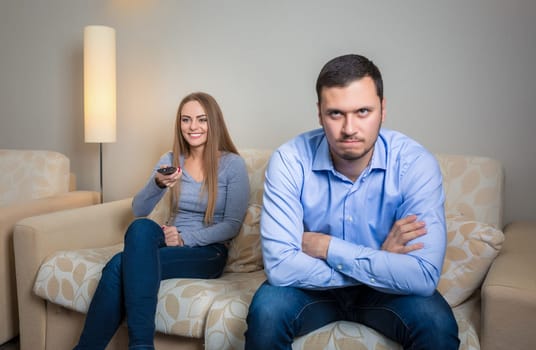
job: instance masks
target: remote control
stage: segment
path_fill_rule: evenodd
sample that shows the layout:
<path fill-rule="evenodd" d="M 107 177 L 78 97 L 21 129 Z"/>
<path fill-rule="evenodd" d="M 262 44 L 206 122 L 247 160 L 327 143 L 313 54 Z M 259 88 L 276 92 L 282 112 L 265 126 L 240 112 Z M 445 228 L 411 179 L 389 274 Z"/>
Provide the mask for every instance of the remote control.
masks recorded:
<path fill-rule="evenodd" d="M 168 175 L 172 174 L 177 171 L 177 168 L 172 166 L 170 166 L 166 167 L 157 169 L 158 172 L 164 175 Z"/>

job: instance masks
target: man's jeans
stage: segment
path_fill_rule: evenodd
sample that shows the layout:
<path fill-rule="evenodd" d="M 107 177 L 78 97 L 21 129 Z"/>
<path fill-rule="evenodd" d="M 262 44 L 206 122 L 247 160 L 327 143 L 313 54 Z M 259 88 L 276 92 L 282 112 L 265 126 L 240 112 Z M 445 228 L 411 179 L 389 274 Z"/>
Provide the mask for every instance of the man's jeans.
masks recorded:
<path fill-rule="evenodd" d="M 104 349 L 126 316 L 129 336 L 129 349 L 143 350 L 154 349 L 155 317 L 158 292 L 161 280 L 173 278 L 217 278 L 222 274 L 227 258 L 227 248 L 222 244 L 214 244 L 202 247 L 167 247 L 162 229 L 157 223 L 148 219 L 137 219 L 129 227 L 126 233 L 124 251 L 115 255 L 103 269 L 101 278 L 90 305 L 80 340 L 75 349 Z"/>
<path fill-rule="evenodd" d="M 360 286 L 318 291 L 305 290 L 291 287 L 277 287 L 265 282 L 256 293 L 250 306 L 247 320 L 246 349 L 254 350 L 271 349 L 290 349 L 294 338 L 308 333 L 334 321 L 343 320 L 357 322 L 368 326 L 400 344 L 406 349 L 423 349 L 434 350 L 459 349 L 458 328 L 450 307 L 437 291 L 430 297 L 407 295 L 396 295 L 379 292 L 364 285 Z"/>

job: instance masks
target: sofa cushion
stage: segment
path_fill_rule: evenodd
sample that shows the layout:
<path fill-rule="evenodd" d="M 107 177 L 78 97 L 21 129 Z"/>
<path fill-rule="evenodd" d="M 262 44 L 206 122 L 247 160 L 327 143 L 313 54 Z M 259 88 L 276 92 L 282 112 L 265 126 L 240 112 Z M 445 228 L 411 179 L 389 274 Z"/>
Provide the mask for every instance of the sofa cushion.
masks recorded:
<path fill-rule="evenodd" d="M 229 248 L 227 264 L 225 268 L 225 272 L 251 272 L 261 270 L 263 267 L 263 263 L 261 251 L 260 236 L 260 228 L 261 206 L 255 204 L 249 206 L 239 234 L 231 241 Z"/>
<path fill-rule="evenodd" d="M 457 216 L 462 216 L 468 219 L 490 224 L 497 228 L 502 227 L 502 205 L 504 178 L 502 166 L 498 161 L 490 158 L 463 155 L 441 154 L 435 154 L 442 171 L 444 189 L 446 197 L 445 208 L 446 215 Z"/>
<path fill-rule="evenodd" d="M 156 330 L 163 333 L 196 338 L 203 337 L 208 313 L 214 301 L 224 295 L 232 294 L 241 291 L 254 291 L 266 278 L 263 270 L 250 273 L 238 273 L 226 272 L 220 278 L 211 280 L 197 279 L 169 279 L 161 282 L 158 298 L 157 312 L 155 318 Z M 109 247 L 68 251 L 59 251 L 47 258 L 40 268 L 34 286 L 34 293 L 51 302 L 79 312 L 86 313 L 93 295 L 100 279 L 102 270 L 109 259 L 123 248 L 122 243 Z"/>
<path fill-rule="evenodd" d="M 449 217 L 447 220 L 447 228 L 448 242 L 445 259 L 440 280 L 438 286 L 438 290 L 452 307 L 459 305 L 469 297 L 481 284 L 491 264 L 501 248 L 504 238 L 502 231 L 496 229 L 490 225 L 474 221 L 468 220 L 462 217 Z"/>
<path fill-rule="evenodd" d="M 118 244 L 113 246 L 101 248 L 66 251 L 59 251 L 48 257 L 40 267 L 34 286 L 34 290 L 35 294 L 45 299 L 79 312 L 86 312 L 99 280 L 104 266 L 116 253 L 122 250 L 124 244 Z"/>
<path fill-rule="evenodd" d="M 207 320 L 205 336 L 205 349 L 217 349 L 224 350 L 243 349 L 245 344 L 244 334 L 247 328 L 246 319 L 249 305 L 253 295 L 253 291 L 245 291 L 235 295 L 231 294 L 220 297 L 213 304 Z M 292 346 L 293 350 L 351 349 L 403 349 L 400 345 L 375 331 L 361 324 L 347 321 L 337 321 L 329 324 L 303 336 L 296 338 Z M 460 350 L 479 350 L 479 345 L 477 328 L 480 311 L 480 300 L 478 295 L 473 295 L 464 303 L 454 308 L 453 312 L 459 328 L 459 336 L 461 343 Z"/>

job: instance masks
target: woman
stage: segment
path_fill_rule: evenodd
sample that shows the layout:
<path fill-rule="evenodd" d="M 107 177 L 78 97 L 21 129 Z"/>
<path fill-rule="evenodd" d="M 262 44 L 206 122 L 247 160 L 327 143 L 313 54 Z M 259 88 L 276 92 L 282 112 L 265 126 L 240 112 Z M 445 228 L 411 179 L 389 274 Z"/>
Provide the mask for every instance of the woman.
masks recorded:
<path fill-rule="evenodd" d="M 133 199 L 133 212 L 136 217 L 148 215 L 168 190 L 171 191 L 171 216 L 165 224 L 159 224 L 147 218 L 136 219 L 129 227 L 125 235 L 124 251 L 114 256 L 103 269 L 102 276 L 89 308 L 83 331 L 76 349 L 104 349 L 125 317 L 128 325 L 129 349 L 154 349 L 155 316 L 160 280 L 172 278 L 217 278 L 222 274 L 227 258 L 227 242 L 238 233 L 247 208 L 249 196 L 249 182 L 244 160 L 240 157 L 228 133 L 221 110 L 214 98 L 205 93 L 198 92 L 186 96 L 180 103 L 177 115 L 173 151 L 163 155 L 154 169 L 148 182 Z M 166 175 L 156 171 L 171 166 L 177 168 L 170 174 Z"/>

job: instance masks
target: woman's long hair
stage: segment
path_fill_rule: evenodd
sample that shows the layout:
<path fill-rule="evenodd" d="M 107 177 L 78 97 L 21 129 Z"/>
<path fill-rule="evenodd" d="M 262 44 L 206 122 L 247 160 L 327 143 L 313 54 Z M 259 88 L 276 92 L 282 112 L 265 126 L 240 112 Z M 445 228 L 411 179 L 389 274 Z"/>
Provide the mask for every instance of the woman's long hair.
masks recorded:
<path fill-rule="evenodd" d="M 190 146 L 183 137 L 181 129 L 181 112 L 184 105 L 191 101 L 196 101 L 201 105 L 207 116 L 208 122 L 208 126 L 207 141 L 204 148 L 202 167 L 203 175 L 203 189 L 208 195 L 208 203 L 204 218 L 204 221 L 206 225 L 212 224 L 218 190 L 218 174 L 219 158 L 220 152 L 224 153 L 227 152 L 239 154 L 228 132 L 221 109 L 215 99 L 209 94 L 202 92 L 195 92 L 185 96 L 179 105 L 176 118 L 174 142 L 173 147 L 173 165 L 178 168 L 180 156 L 188 157 L 191 151 Z M 180 184 L 171 188 L 171 214 L 173 218 L 179 210 L 178 205 L 180 194 Z"/>

